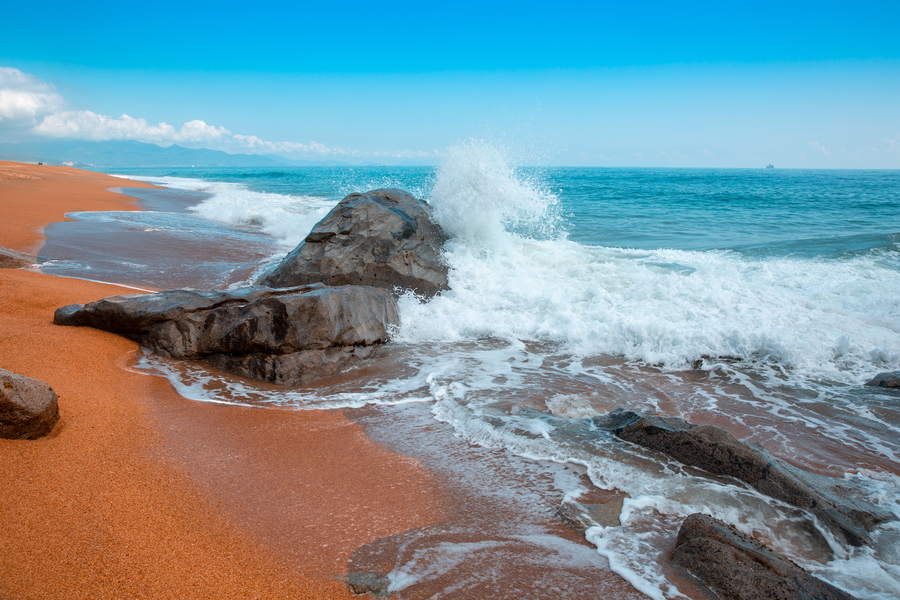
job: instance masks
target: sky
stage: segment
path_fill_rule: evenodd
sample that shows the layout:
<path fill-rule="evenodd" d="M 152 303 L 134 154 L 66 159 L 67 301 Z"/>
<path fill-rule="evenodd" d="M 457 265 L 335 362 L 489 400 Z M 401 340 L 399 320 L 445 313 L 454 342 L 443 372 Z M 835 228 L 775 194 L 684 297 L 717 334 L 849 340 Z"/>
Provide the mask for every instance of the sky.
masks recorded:
<path fill-rule="evenodd" d="M 446 147 L 475 138 L 503 147 L 515 163 L 555 166 L 717 167 L 900 168 L 900 2 L 683 2 L 484 2 L 202 3 L 158 2 L 151 9 L 141 3 L 14 3 L 4 8 L 4 30 L 0 40 L 0 142 L 57 139 L 133 139 L 148 142 L 350 163 L 437 164 Z"/>

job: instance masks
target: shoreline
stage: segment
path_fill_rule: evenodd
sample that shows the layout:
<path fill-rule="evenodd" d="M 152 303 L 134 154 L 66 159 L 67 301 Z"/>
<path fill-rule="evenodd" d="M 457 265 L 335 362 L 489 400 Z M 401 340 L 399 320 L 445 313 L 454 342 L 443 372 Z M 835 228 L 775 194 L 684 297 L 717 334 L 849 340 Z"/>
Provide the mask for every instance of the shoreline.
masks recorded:
<path fill-rule="evenodd" d="M 207 404 L 184 399 L 163 379 L 129 370 L 138 344 L 99 330 L 53 326 L 53 312 L 57 307 L 135 291 L 114 285 L 51 276 L 28 270 L 0 270 L 0 364 L 3 368 L 48 382 L 59 395 L 61 421 L 49 436 L 33 441 L 0 439 L 0 595 L 5 598 L 131 597 L 236 598 L 349 598 L 349 592 L 332 576 L 347 571 L 347 560 L 356 549 L 373 540 L 436 522 L 442 515 L 442 492 L 434 476 L 415 460 L 389 452 L 373 442 L 340 411 L 290 411 Z M 65 213 L 86 210 L 141 210 L 134 199 L 106 188 L 122 187 L 123 179 L 76 169 L 0 162 L 0 194 L 7 223 L 0 233 L 0 246 L 36 254 L 43 245 L 42 227 L 65 218 Z M 126 182 L 137 187 L 154 187 L 138 182 Z"/>

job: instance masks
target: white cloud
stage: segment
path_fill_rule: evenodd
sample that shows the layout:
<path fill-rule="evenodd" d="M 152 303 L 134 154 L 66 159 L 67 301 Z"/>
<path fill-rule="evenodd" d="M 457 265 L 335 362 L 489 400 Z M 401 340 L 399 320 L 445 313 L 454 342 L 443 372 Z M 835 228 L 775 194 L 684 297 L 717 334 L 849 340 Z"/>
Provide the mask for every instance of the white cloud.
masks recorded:
<path fill-rule="evenodd" d="M 34 132 L 49 137 L 95 140 L 133 140 L 162 143 L 186 142 L 191 143 L 207 143 L 230 140 L 231 134 L 226 128 L 209 125 L 201 120 L 193 120 L 186 123 L 178 130 L 164 122 L 152 126 L 144 118 L 135 118 L 125 114 L 117 118 L 102 115 L 86 110 L 81 111 L 60 111 L 46 116 L 43 121 L 34 128 Z"/>
<path fill-rule="evenodd" d="M 207 124 L 201 120 L 195 119 L 184 124 L 179 132 L 174 135 L 172 139 L 179 142 L 187 142 L 198 143 L 225 140 L 232 136 L 231 132 L 223 127 L 217 127 Z"/>
<path fill-rule="evenodd" d="M 657 157 L 662 158 L 666 160 L 682 160 L 688 158 L 686 155 L 674 149 L 671 153 L 661 150 L 657 152 Z"/>
<path fill-rule="evenodd" d="M 0 124 L 5 127 L 12 126 L 33 126 L 39 119 L 65 106 L 65 101 L 62 96 L 55 92 L 54 87 L 31 75 L 10 67 L 0 67 Z"/>
<path fill-rule="evenodd" d="M 353 156 L 360 157 L 420 158 L 436 155 L 436 153 L 406 150 L 375 152 L 363 152 L 328 147 L 316 141 L 305 143 L 287 141 L 271 142 L 252 135 L 234 134 L 223 126 L 211 125 L 200 119 L 188 121 L 178 128 L 165 122 L 151 124 L 146 119 L 123 114 L 119 118 L 71 107 L 63 96 L 56 92 L 55 87 L 31 75 L 10 67 L 0 67 L 0 133 L 14 129 L 18 131 L 46 137 L 99 141 L 112 140 L 134 140 L 165 145 L 176 143 L 205 147 L 234 152 L 254 152 L 284 154 L 295 157 Z"/>
<path fill-rule="evenodd" d="M 825 148 L 820 142 L 816 141 L 810 141 L 809 144 L 813 147 L 821 151 L 824 156 L 831 156 L 832 153 Z"/>
<path fill-rule="evenodd" d="M 109 140 L 134 140 L 162 144 L 180 143 L 210 147 L 231 151 L 250 151 L 294 154 L 339 155 L 349 153 L 341 149 L 331 149 L 315 141 L 305 144 L 293 142 L 269 142 L 256 136 L 236 135 L 224 127 L 208 124 L 199 118 L 189 121 L 178 128 L 165 122 L 151 124 L 145 119 L 123 114 L 119 117 L 113 117 L 86 110 L 74 110 L 61 94 L 56 92 L 55 87 L 31 75 L 10 67 L 0 67 L 0 132 L 14 128 L 47 137 L 100 141 Z"/>
<path fill-rule="evenodd" d="M 172 140 L 176 133 L 174 127 L 163 122 L 152 126 L 144 119 L 131 117 L 125 113 L 117 119 L 85 110 L 83 111 L 62 111 L 47 115 L 44 119 L 34 130 L 38 134 L 50 137 L 96 140 L 115 140 L 130 139 L 159 142 Z"/>
<path fill-rule="evenodd" d="M 383 158 L 426 158 L 439 154 L 426 151 L 398 150 L 393 151 L 377 151 L 364 154 L 368 156 Z"/>
<path fill-rule="evenodd" d="M 265 151 L 275 153 L 298 154 L 343 155 L 348 154 L 348 151 L 338 148 L 330 149 L 318 142 L 312 141 L 308 144 L 293 142 L 271 142 L 263 140 L 256 136 L 252 135 L 244 135 L 236 134 L 233 137 L 241 148 L 248 150 L 259 151 Z"/>

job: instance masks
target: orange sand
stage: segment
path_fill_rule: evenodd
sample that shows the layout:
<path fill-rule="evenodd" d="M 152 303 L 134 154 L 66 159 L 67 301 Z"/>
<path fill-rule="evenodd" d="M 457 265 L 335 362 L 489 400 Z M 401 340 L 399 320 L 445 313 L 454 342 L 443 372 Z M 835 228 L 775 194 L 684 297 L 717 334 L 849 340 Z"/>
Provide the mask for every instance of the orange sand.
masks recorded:
<path fill-rule="evenodd" d="M 0 367 L 47 381 L 59 395 L 61 422 L 49 437 L 33 441 L 0 440 L 0 598 L 347 598 L 348 592 L 330 576 L 348 570 L 346 561 L 354 549 L 372 540 L 433 522 L 442 513 L 439 489 L 431 474 L 412 459 L 392 454 L 369 440 L 359 427 L 336 411 L 279 411 L 195 403 L 179 397 L 165 380 L 129 371 L 137 345 L 123 338 L 93 329 L 54 326 L 51 319 L 56 308 L 131 290 L 21 270 L 0 270 Z M 0 162 L 1 246 L 34 253 L 42 245 L 41 227 L 74 210 L 120 210 L 134 207 L 131 198 L 105 190 L 123 184 L 121 179 L 74 169 Z"/>

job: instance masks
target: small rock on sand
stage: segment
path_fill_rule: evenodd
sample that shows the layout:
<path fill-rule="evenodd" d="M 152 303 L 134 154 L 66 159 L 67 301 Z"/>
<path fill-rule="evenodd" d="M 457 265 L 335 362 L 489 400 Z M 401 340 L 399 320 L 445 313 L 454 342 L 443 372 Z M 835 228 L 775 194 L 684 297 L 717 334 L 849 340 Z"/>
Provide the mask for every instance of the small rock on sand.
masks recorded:
<path fill-rule="evenodd" d="M 38 259 L 32 255 L 6 248 L 0 247 L 0 268 L 20 268 L 32 265 L 37 263 Z"/>
<path fill-rule="evenodd" d="M 13 439 L 35 439 L 48 434 L 59 420 L 57 395 L 47 383 L 5 370 L 0 368 L 0 438 Z"/>

